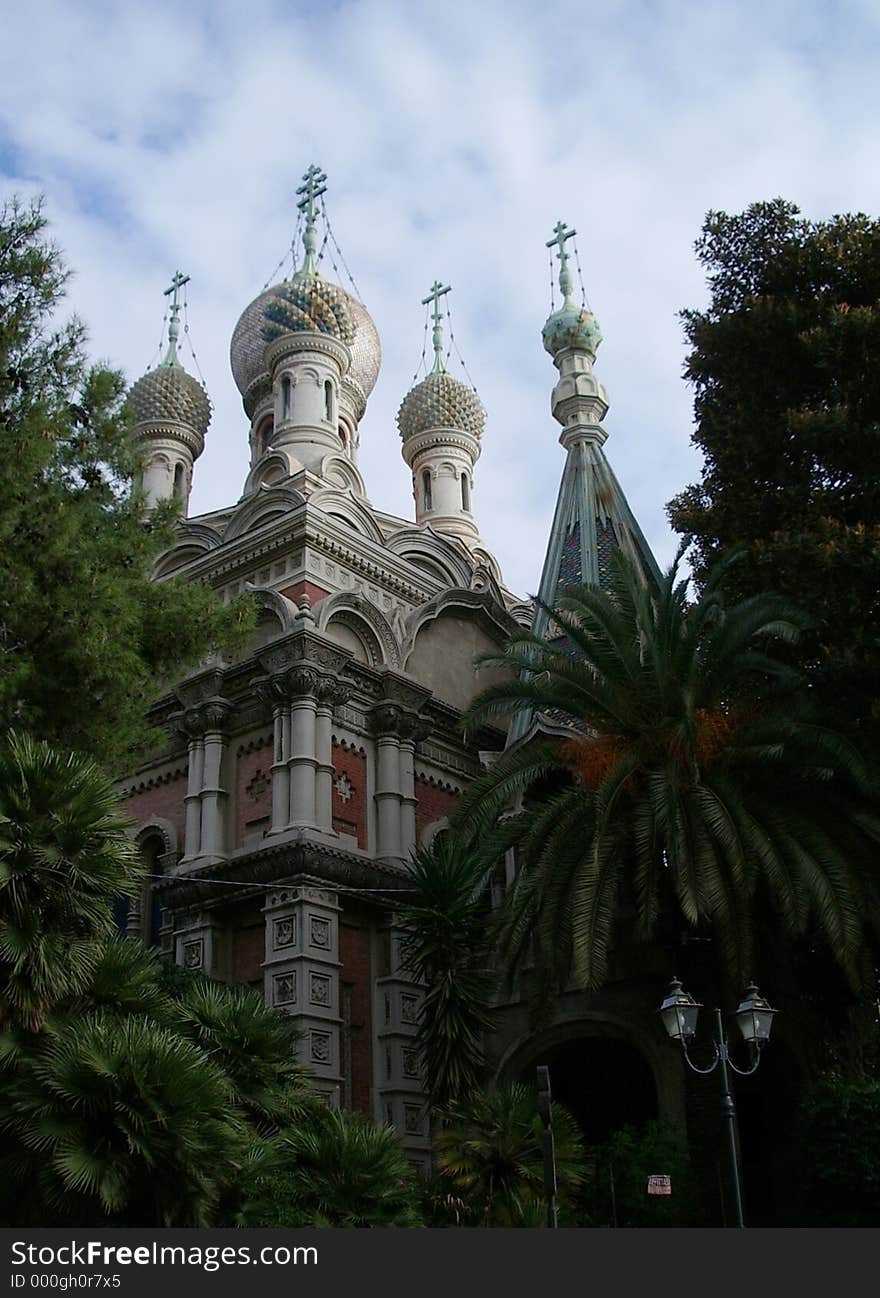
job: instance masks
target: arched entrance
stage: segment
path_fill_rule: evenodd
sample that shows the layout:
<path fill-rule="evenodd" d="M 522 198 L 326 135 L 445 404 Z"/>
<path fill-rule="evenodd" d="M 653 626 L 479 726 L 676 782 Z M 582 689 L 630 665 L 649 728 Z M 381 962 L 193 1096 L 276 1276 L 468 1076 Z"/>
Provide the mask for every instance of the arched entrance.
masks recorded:
<path fill-rule="evenodd" d="M 627 1040 L 606 1036 L 586 1036 L 560 1043 L 545 1051 L 520 1073 L 520 1080 L 530 1085 L 535 1085 L 535 1065 L 549 1065 L 553 1098 L 570 1110 L 580 1126 L 588 1145 L 602 1144 L 616 1131 L 627 1125 L 639 1125 L 658 1116 L 657 1094 L 651 1067 L 641 1052 Z"/>

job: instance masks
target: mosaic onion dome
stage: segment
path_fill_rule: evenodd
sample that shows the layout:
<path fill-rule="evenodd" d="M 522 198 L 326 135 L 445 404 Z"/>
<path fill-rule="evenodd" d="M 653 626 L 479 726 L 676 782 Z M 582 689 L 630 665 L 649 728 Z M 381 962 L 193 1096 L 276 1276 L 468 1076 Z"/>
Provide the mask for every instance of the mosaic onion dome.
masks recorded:
<path fill-rule="evenodd" d="M 126 403 L 134 424 L 170 423 L 189 427 L 203 440 L 210 420 L 211 403 L 202 385 L 176 361 L 164 363 L 144 375 L 133 384 L 128 394 Z"/>
<path fill-rule="evenodd" d="M 445 371 L 434 371 L 408 392 L 401 405 L 397 417 L 398 428 L 404 442 L 430 429 L 447 428 L 463 430 L 480 439 L 485 425 L 485 411 L 475 391 Z"/>
<path fill-rule="evenodd" d="M 363 304 L 341 287 L 316 275 L 305 276 L 301 273 L 264 291 L 243 312 L 233 332 L 230 355 L 233 377 L 240 392 L 244 397 L 262 375 L 269 382 L 264 359 L 266 344 L 287 333 L 309 331 L 332 335 L 349 346 L 353 358 L 348 377 L 361 391 L 366 400 L 375 386 L 381 362 L 381 347 L 375 324 Z"/>
<path fill-rule="evenodd" d="M 600 326 L 594 315 L 586 307 L 578 307 L 572 300 L 567 300 L 559 310 L 550 315 L 542 330 L 543 345 L 552 357 L 565 348 L 579 348 L 587 351 L 594 359 L 602 338 Z"/>

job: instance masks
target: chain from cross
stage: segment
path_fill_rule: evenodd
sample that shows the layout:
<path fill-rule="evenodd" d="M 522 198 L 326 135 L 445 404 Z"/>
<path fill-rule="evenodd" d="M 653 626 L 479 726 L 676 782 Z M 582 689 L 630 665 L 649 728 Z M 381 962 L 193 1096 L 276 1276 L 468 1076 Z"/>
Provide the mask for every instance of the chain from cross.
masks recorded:
<path fill-rule="evenodd" d="M 443 340 L 442 322 L 443 316 L 440 310 L 440 299 L 451 291 L 451 286 L 444 286 L 436 279 L 427 297 L 421 301 L 423 305 L 433 304 L 432 314 L 433 324 L 433 343 L 435 354 L 434 373 L 445 372 L 445 365 L 442 358 Z"/>
<path fill-rule="evenodd" d="M 177 345 L 179 334 L 179 315 L 181 307 L 179 292 L 190 280 L 190 276 L 182 274 L 178 269 L 174 275 L 170 286 L 163 292 L 164 296 L 172 295 L 168 333 L 168 348 L 163 364 L 172 365 L 176 363 Z"/>
<path fill-rule="evenodd" d="M 560 289 L 567 300 L 571 294 L 571 275 L 568 265 L 569 255 L 565 248 L 565 243 L 576 235 L 576 230 L 567 228 L 564 222 L 558 221 L 554 228 L 554 237 L 546 243 L 547 248 L 558 247 L 558 258 L 560 262 L 560 272 L 559 279 Z"/>
<path fill-rule="evenodd" d="M 303 234 L 303 243 L 305 251 L 305 259 L 303 270 L 304 274 L 314 274 L 316 270 L 315 251 L 317 243 L 316 229 L 316 202 L 326 191 L 326 174 L 316 164 L 311 164 L 303 177 L 303 184 L 295 191 L 299 199 L 297 206 L 305 219 L 305 226 Z"/>

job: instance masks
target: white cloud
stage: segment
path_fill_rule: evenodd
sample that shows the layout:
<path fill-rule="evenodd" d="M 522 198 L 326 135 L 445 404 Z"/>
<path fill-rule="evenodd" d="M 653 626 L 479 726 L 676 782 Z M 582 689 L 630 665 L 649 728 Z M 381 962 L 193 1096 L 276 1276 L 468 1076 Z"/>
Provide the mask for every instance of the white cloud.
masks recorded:
<path fill-rule="evenodd" d="M 474 494 L 478 518 L 513 588 L 535 589 L 563 460 L 548 405 L 555 372 L 541 348 L 540 329 L 549 307 L 547 236 L 559 216 L 576 225 L 589 298 L 606 333 L 597 368 L 611 398 L 607 453 L 661 562 L 676 546 L 665 522 L 664 503 L 699 471 L 690 438 L 690 397 L 680 378 L 683 348 L 676 311 L 702 301 L 705 289 L 691 249 L 707 208 L 735 209 L 782 192 L 814 216 L 880 207 L 872 50 L 880 23 L 874 5 L 788 0 L 777 4 L 551 0 L 544 4 L 449 0 L 442 6 L 364 0 L 338 4 L 92 3 L 38 0 L 7 15 L 0 64 L 0 121 L 10 148 L 0 158 L 10 188 L 44 189 L 56 234 L 77 272 L 71 299 L 92 330 L 93 349 L 138 376 L 158 347 L 164 287 L 177 265 L 189 271 L 192 336 L 215 408 L 207 449 L 196 468 L 193 510 L 213 509 L 238 497 L 246 474 L 247 424 L 228 368 L 228 342 L 238 314 L 262 286 L 291 240 L 294 192 L 305 165 L 316 159 L 328 171 L 330 219 L 384 342 L 384 368 L 362 427 L 362 467 L 373 502 L 407 517 L 412 499 L 393 418 L 422 352 L 422 297 L 435 275 L 452 283 L 455 334 L 490 415 Z"/>

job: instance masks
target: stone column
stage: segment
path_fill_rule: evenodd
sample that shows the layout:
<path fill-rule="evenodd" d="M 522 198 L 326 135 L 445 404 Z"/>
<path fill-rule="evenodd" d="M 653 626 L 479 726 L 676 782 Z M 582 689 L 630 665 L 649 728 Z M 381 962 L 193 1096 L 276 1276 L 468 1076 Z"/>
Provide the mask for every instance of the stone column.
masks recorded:
<path fill-rule="evenodd" d="M 201 848 L 201 792 L 204 776 L 204 738 L 194 736 L 190 739 L 188 747 L 188 785 L 185 800 L 185 829 L 184 858 L 191 858 L 199 855 Z"/>
<path fill-rule="evenodd" d="M 204 710 L 204 721 L 205 727 L 203 784 L 201 800 L 201 835 L 200 854 L 213 856 L 225 853 L 225 814 L 226 792 L 222 785 L 222 772 L 225 741 L 223 730 L 230 708 L 230 704 L 218 700 L 207 705 Z"/>
<path fill-rule="evenodd" d="M 400 740 L 398 730 L 402 711 L 397 705 L 384 703 L 375 708 L 371 716 L 376 737 L 376 776 L 374 797 L 377 811 L 377 830 L 376 853 L 378 857 L 402 858 L 402 837 L 401 808 L 402 804 L 401 781 Z"/>
<path fill-rule="evenodd" d="M 321 677 L 317 687 L 316 740 L 317 774 L 316 781 L 316 825 L 327 833 L 332 833 L 332 799 L 334 771 L 332 749 L 332 724 L 334 707 L 344 702 L 349 696 L 349 689 L 331 677 Z"/>
<path fill-rule="evenodd" d="M 257 695 L 271 712 L 273 721 L 273 761 L 271 769 L 272 791 L 271 823 L 269 833 L 279 833 L 287 827 L 289 817 L 290 797 L 289 763 L 290 749 L 290 718 L 287 692 L 282 680 L 270 678 L 259 682 L 256 687 Z"/>
<path fill-rule="evenodd" d="M 416 744 L 429 733 L 429 727 L 421 718 L 408 714 L 401 717 L 400 728 L 401 847 L 404 858 L 409 858 L 417 843 L 416 820 L 417 799 L 415 795 L 415 782 L 414 767 Z"/>
<path fill-rule="evenodd" d="M 317 758 L 317 702 L 316 693 L 318 678 L 315 672 L 307 669 L 295 669 L 288 676 L 292 695 L 290 709 L 291 727 L 289 768 L 290 774 L 290 800 L 289 823 L 313 827 L 316 823 Z"/>

